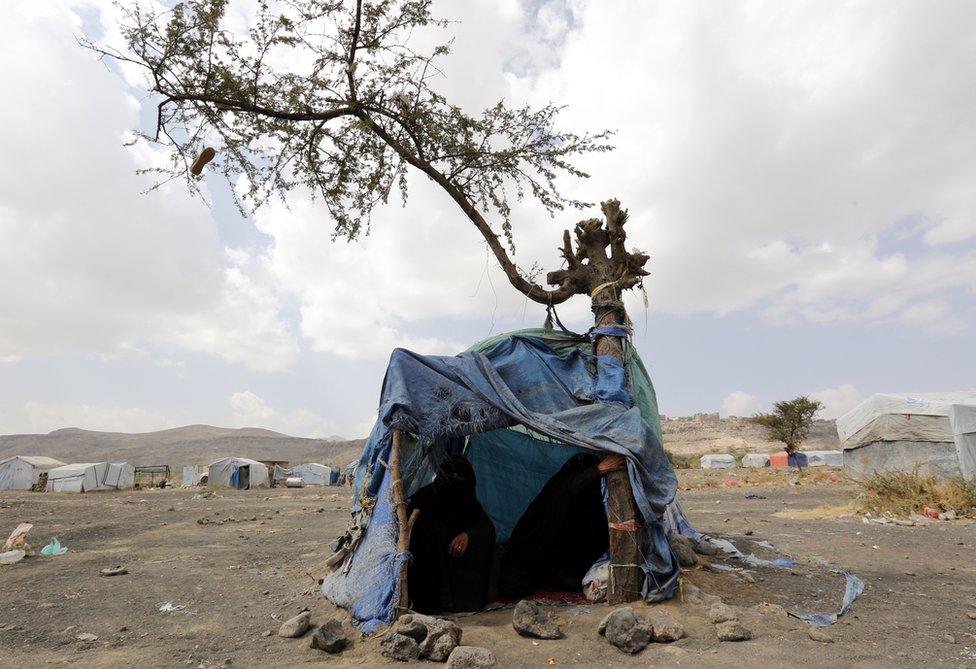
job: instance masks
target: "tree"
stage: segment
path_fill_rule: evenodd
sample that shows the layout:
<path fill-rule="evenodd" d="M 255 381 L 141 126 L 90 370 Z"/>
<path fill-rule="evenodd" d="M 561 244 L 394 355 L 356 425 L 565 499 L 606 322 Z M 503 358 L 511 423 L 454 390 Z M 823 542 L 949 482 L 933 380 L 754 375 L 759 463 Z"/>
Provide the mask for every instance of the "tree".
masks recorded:
<path fill-rule="evenodd" d="M 823 404 L 818 400 L 812 400 L 805 396 L 800 396 L 792 400 L 776 402 L 772 413 L 758 413 L 751 418 L 752 422 L 765 428 L 767 438 L 771 441 L 778 441 L 783 443 L 788 456 L 795 457 L 798 451 L 799 445 L 806 439 L 812 426 L 816 413 L 823 408 Z M 797 469 L 802 470 L 799 459 L 796 459 Z"/>
<path fill-rule="evenodd" d="M 627 212 L 614 198 L 602 203 L 603 220 L 592 218 L 576 223 L 573 237 L 565 230 L 560 251 L 565 267 L 547 274 L 548 289 L 536 282 L 537 271 L 525 271 L 516 264 L 511 204 L 529 195 L 553 215 L 568 208 L 583 209 L 590 204 L 564 196 L 556 186 L 557 176 L 587 177 L 572 161 L 583 155 L 611 150 L 609 131 L 579 134 L 556 128 L 560 107 L 550 104 L 539 109 L 497 103 L 475 116 L 450 103 L 435 87 L 438 58 L 449 52 L 449 43 L 423 51 L 414 47 L 419 38 L 449 23 L 431 15 L 430 0 L 260 0 L 246 34 L 237 35 L 228 27 L 227 0 L 186 0 L 167 10 L 129 0 L 121 5 L 124 48 L 82 40 L 82 44 L 110 60 L 145 71 L 147 87 L 158 99 L 155 128 L 152 133 L 137 132 L 137 138 L 171 149 L 169 166 L 150 169 L 163 180 L 184 178 L 189 188 L 198 193 L 199 155 L 209 158 L 230 183 L 242 213 L 297 190 L 310 193 L 327 209 L 334 224 L 334 238 L 354 239 L 368 229 L 374 208 L 387 202 L 395 188 L 406 200 L 408 167 L 420 171 L 447 193 L 480 234 L 514 288 L 536 302 L 552 307 L 578 294 L 590 296 L 597 327 L 628 323 L 620 293 L 642 283 L 649 255 L 625 249 Z M 608 474 L 612 525 L 611 536 L 614 569 L 610 597 L 614 603 L 639 597 L 643 579 L 634 531 L 636 511 L 626 471 Z M 622 345 L 618 337 L 599 336 L 596 353 L 622 358 Z"/>

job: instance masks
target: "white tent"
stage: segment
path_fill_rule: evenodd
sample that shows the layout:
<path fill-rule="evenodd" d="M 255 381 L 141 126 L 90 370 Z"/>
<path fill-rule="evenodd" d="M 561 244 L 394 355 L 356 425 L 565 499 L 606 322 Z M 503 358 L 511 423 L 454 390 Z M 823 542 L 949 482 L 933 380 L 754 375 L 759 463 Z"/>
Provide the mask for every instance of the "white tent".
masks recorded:
<path fill-rule="evenodd" d="M 334 470 L 328 466 L 318 463 L 304 463 L 293 467 L 287 468 L 275 465 L 273 477 L 276 482 L 280 481 L 284 481 L 289 478 L 301 478 L 305 485 L 313 485 L 324 486 L 331 485 L 331 482 Z"/>
<path fill-rule="evenodd" d="M 75 463 L 53 468 L 48 472 L 48 479 L 47 490 L 55 492 L 87 492 L 103 490 L 118 490 L 132 488 L 134 484 L 134 467 L 126 463 L 120 463 L 98 462 L 99 463 Z"/>
<path fill-rule="evenodd" d="M 195 465 L 185 465 L 182 470 L 182 487 L 193 487 L 200 485 L 202 475 L 208 473 L 208 468 Z"/>
<path fill-rule="evenodd" d="M 14 456 L 0 461 L 0 490 L 29 490 L 37 483 L 41 473 L 47 472 L 56 467 L 66 465 L 62 462 L 45 456 Z"/>
<path fill-rule="evenodd" d="M 917 466 L 920 472 L 944 477 L 962 474 L 971 479 L 976 473 L 976 391 L 958 391 L 944 393 L 878 394 L 871 397 L 837 420 L 837 429 L 843 445 L 845 467 L 857 476 L 867 476 L 877 472 L 893 470 L 911 471 Z"/>
<path fill-rule="evenodd" d="M 245 489 L 270 486 L 267 466 L 257 461 L 246 458 L 234 457 L 224 457 L 213 462 L 209 465 L 208 480 L 208 486 L 219 487 L 228 487 L 240 489 Z"/>
<path fill-rule="evenodd" d="M 306 485 L 314 485 L 325 486 L 330 484 L 332 468 L 319 463 L 310 462 L 301 464 L 291 468 L 292 475 L 300 477 Z"/>

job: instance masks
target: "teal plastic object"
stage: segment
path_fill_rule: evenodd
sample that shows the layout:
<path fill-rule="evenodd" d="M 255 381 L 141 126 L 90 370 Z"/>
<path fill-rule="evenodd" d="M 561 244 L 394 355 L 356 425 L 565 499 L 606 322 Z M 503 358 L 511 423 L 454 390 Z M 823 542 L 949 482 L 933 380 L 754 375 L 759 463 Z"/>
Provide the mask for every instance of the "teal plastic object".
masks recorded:
<path fill-rule="evenodd" d="M 49 557 L 63 554 L 67 552 L 67 547 L 62 547 L 58 539 L 55 536 L 41 551 L 41 555 Z"/>

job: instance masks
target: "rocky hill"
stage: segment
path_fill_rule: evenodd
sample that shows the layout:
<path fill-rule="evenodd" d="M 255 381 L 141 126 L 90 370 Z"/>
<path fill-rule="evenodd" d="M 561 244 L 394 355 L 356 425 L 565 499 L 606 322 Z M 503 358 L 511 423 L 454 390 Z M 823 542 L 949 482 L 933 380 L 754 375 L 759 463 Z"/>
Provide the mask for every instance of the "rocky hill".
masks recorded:
<path fill-rule="evenodd" d="M 230 429 L 204 425 L 192 425 L 160 431 L 134 434 L 91 431 L 74 428 L 59 429 L 49 433 L 0 436 L 0 459 L 16 455 L 44 455 L 68 462 L 103 461 L 125 461 L 135 465 L 167 464 L 177 468 L 187 464 L 205 464 L 220 457 L 233 455 L 262 460 L 286 460 L 292 463 L 314 461 L 337 466 L 343 466 L 360 455 L 365 440 L 335 441 L 293 437 L 261 428 Z"/>
<path fill-rule="evenodd" d="M 667 450 L 680 456 L 693 456 L 708 453 L 755 452 L 764 453 L 782 450 L 782 444 L 766 440 L 763 429 L 744 418 L 736 417 L 720 418 L 719 413 L 701 413 L 686 417 L 673 417 L 661 416 L 664 445 Z M 802 448 L 806 450 L 832 450 L 841 448 L 834 420 L 816 420 L 809 436 Z"/>

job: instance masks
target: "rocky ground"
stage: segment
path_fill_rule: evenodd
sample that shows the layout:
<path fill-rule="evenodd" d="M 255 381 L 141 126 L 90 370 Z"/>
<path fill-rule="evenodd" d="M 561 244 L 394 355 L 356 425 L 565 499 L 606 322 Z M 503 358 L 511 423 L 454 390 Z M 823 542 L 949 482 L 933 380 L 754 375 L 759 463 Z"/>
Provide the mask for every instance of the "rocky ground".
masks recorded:
<path fill-rule="evenodd" d="M 290 666 L 321 663 L 339 667 L 389 665 L 375 638 L 362 639 L 318 592 L 316 581 L 323 573 L 328 539 L 343 530 L 348 516 L 349 490 L 308 488 L 299 490 L 223 491 L 211 498 L 180 490 L 75 495 L 0 493 L 0 527 L 5 533 L 24 520 L 35 524 L 30 540 L 39 546 L 55 535 L 70 551 L 53 558 L 31 557 L 14 566 L 0 566 L 0 666 L 13 667 L 74 665 L 89 667 L 148 666 L 221 667 Z M 726 487 L 727 472 L 680 472 L 682 501 L 693 523 L 702 531 L 732 538 L 746 547 L 763 538 L 802 563 L 796 570 L 757 570 L 735 577 L 700 566 L 686 571 L 682 597 L 658 606 L 635 605 L 635 617 L 657 619 L 665 612 L 684 628 L 685 637 L 672 643 L 653 643 L 634 657 L 615 648 L 596 629 L 610 610 L 604 605 L 544 609 L 565 635 L 556 641 L 521 637 L 513 630 L 511 609 L 459 618 L 463 644 L 490 648 L 500 667 L 587 666 L 815 666 L 836 667 L 919 666 L 976 667 L 976 525 L 966 520 L 915 527 L 864 525 L 845 509 L 855 489 L 827 478 L 794 487 L 785 473 Z M 817 565 L 820 559 L 853 571 L 865 581 L 866 589 L 849 614 L 814 641 L 806 624 L 785 616 L 784 609 L 827 610 L 839 601 L 842 580 Z M 311 633 L 295 640 L 278 637 L 279 626 L 308 607 L 313 626 L 340 618 L 351 644 L 338 656 L 310 648 Z M 711 596 L 720 596 L 754 638 L 737 642 L 720 641 Z M 100 570 L 121 565 L 127 574 L 101 577 Z"/>

